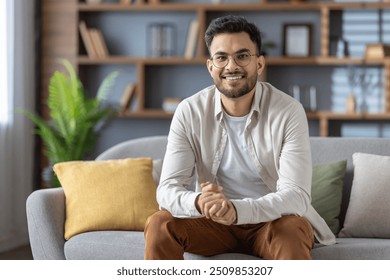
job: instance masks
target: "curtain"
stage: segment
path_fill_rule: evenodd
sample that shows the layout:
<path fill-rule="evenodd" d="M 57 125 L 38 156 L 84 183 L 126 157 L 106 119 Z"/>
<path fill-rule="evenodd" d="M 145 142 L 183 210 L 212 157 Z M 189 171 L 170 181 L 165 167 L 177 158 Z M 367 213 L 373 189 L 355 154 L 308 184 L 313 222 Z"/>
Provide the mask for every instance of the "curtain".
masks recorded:
<path fill-rule="evenodd" d="M 33 189 L 33 148 L 34 136 L 32 123 L 24 116 L 16 112 L 16 107 L 34 111 L 35 87 L 35 33 L 34 29 L 35 23 L 35 1 L 15 0 L 0 0 L 6 4 L 6 11 L 5 19 L 7 24 L 6 33 L 6 48 L 1 49 L 5 55 L 1 56 L 3 65 L 7 71 L 0 76 L 0 85 L 8 84 L 1 88 L 0 123 L 0 252 L 28 244 L 28 235 L 26 217 L 26 199 Z M 3 37 L 0 44 L 4 44 Z"/>

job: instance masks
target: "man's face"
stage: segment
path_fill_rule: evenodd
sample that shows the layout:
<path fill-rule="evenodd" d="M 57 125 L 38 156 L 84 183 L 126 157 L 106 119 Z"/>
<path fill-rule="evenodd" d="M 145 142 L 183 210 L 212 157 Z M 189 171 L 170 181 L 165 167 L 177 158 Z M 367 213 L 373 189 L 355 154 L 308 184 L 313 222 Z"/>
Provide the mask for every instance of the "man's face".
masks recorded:
<path fill-rule="evenodd" d="M 242 53 L 249 53 L 252 55 L 256 55 L 256 46 L 250 39 L 249 35 L 244 32 L 239 33 L 227 33 L 219 34 L 214 37 L 210 47 L 211 56 L 215 59 L 220 56 L 228 58 L 226 66 L 222 67 L 216 67 L 211 59 L 208 59 L 207 63 L 208 69 L 218 90 L 228 98 L 237 98 L 245 95 L 252 91 L 255 87 L 258 77 L 261 73 L 264 67 L 264 57 L 251 56 L 249 59 L 249 63 L 245 66 L 241 66 L 233 58 L 234 56 L 238 56 Z"/>

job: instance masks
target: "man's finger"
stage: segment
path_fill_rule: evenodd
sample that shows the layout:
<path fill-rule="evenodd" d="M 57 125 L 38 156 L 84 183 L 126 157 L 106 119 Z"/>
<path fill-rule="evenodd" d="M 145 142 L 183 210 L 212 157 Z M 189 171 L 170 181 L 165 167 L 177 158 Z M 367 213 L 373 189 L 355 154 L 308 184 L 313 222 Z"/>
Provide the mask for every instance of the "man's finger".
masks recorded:
<path fill-rule="evenodd" d="M 208 211 L 208 215 L 211 217 L 216 215 L 221 210 L 222 206 L 223 205 L 214 203 L 210 208 Z"/>
<path fill-rule="evenodd" d="M 211 182 L 206 182 L 201 184 L 202 192 L 222 192 L 223 190 L 223 188 L 222 187 L 215 184 L 209 183 Z"/>
<path fill-rule="evenodd" d="M 226 200 L 225 199 L 222 203 L 220 208 L 219 211 L 214 214 L 214 216 L 219 217 L 221 217 L 225 215 L 229 209 L 228 208 Z"/>

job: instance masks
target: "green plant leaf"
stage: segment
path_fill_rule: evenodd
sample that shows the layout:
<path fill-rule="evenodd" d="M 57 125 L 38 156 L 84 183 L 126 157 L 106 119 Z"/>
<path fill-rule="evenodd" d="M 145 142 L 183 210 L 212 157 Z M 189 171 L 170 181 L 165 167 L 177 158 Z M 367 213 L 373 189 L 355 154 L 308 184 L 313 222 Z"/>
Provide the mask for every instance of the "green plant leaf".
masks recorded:
<path fill-rule="evenodd" d="M 111 88 L 114 84 L 116 79 L 119 75 L 120 74 L 120 70 L 118 70 L 111 73 L 105 77 L 99 88 L 96 96 L 96 100 L 101 101 L 106 100 Z"/>
<path fill-rule="evenodd" d="M 36 126 L 36 134 L 40 136 L 45 146 L 45 153 L 49 160 L 53 164 L 60 162 L 74 160 L 82 160 L 95 146 L 99 131 L 103 123 L 105 123 L 117 112 L 109 106 L 103 106 L 101 102 L 107 98 L 120 72 L 119 70 L 113 72 L 105 77 L 100 86 L 95 98 L 86 98 L 85 89 L 69 61 L 60 59 L 60 63 L 65 67 L 67 73 L 63 73 L 59 71 L 54 72 L 50 80 L 49 85 L 48 107 L 50 119 L 46 121 L 36 114 L 26 111 L 20 110 L 20 112 L 30 119 Z"/>

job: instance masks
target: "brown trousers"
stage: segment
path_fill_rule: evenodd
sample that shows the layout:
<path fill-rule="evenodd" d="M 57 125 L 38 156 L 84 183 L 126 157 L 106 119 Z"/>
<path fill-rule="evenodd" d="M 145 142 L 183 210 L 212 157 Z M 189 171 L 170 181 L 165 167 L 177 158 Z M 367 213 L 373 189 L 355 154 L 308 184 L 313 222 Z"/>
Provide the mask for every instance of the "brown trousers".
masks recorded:
<path fill-rule="evenodd" d="M 260 224 L 226 226 L 205 218 L 188 219 L 174 218 L 168 211 L 158 211 L 150 217 L 146 223 L 145 232 L 144 232 L 146 244 L 144 258 L 147 260 L 178 260 L 183 259 L 184 252 L 192 253 L 205 256 L 210 256 L 223 253 L 243 253 L 255 255 L 264 259 L 281 260 L 307 260 L 312 258 L 310 253 L 314 243 L 313 229 L 311 225 L 305 218 L 296 216 L 285 216 L 274 221 Z"/>

